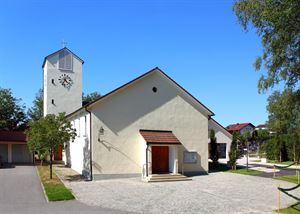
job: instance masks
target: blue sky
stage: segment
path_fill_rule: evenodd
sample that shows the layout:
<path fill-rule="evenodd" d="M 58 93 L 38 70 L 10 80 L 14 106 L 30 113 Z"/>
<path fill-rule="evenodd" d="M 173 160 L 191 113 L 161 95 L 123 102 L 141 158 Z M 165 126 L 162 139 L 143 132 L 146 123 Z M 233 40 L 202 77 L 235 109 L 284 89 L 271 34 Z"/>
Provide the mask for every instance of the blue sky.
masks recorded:
<path fill-rule="evenodd" d="M 62 40 L 66 40 L 69 48 L 85 61 L 83 69 L 83 88 L 85 93 L 96 91 L 104 94 L 157 66 L 164 71 L 207 106 L 216 114 L 215 119 L 225 126 L 230 123 L 241 122 L 264 123 L 267 119 L 266 105 L 269 92 L 265 94 L 258 94 L 257 85 L 261 72 L 255 72 L 253 66 L 254 59 L 260 55 L 262 50 L 260 40 L 252 29 L 246 34 L 238 24 L 232 10 L 233 1 L 223 0 L 199 1 L 184 0 L 178 1 L 174 0 L 164 1 L 122 0 L 48 1 L 12 1 L 1 1 L 0 14 L 0 60 L 1 64 L 0 73 L 0 88 L 11 88 L 15 96 L 21 98 L 27 107 L 31 106 L 36 92 L 42 87 L 42 63 L 45 56 L 61 48 Z"/>

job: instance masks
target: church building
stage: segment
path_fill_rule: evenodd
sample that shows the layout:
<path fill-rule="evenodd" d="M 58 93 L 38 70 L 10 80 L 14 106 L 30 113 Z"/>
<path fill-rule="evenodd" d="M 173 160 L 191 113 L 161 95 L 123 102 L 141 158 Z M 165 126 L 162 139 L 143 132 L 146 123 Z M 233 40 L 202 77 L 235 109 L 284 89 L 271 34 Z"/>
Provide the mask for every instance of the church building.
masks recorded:
<path fill-rule="evenodd" d="M 77 136 L 74 142 L 66 142 L 63 154 L 63 161 L 74 170 L 92 180 L 131 177 L 141 177 L 146 181 L 150 181 L 157 175 L 173 175 L 172 179 L 179 179 L 190 175 L 207 174 L 209 158 L 208 150 L 209 138 L 209 130 L 214 129 L 216 133 L 217 141 L 220 145 L 221 158 L 228 161 L 228 154 L 232 137 L 223 126 L 213 119 L 214 113 L 160 69 L 155 68 L 105 95 L 96 100 L 82 106 L 82 70 L 83 60 L 67 48 L 64 48 L 46 57 L 43 64 L 44 80 L 44 114 L 56 114 L 60 112 L 66 112 L 67 118 L 76 130 Z"/>

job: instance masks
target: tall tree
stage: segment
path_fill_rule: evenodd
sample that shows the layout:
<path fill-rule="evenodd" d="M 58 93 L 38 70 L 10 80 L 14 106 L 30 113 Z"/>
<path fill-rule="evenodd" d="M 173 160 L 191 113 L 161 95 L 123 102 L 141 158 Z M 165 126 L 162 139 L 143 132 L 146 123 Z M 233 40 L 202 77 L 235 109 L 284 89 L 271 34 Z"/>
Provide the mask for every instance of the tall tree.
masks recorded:
<path fill-rule="evenodd" d="M 256 29 L 257 33 L 261 38 L 263 49 L 262 55 L 256 59 L 255 66 L 256 70 L 260 70 L 262 63 L 267 71 L 267 75 L 262 75 L 258 84 L 259 91 L 268 89 L 281 81 L 285 82 L 286 86 L 291 87 L 297 86 L 300 76 L 300 0 L 236 0 L 234 4 L 233 9 L 237 17 L 239 22 L 245 30 L 252 26 Z"/>
<path fill-rule="evenodd" d="M 93 92 L 89 94 L 85 95 L 83 92 L 82 99 L 83 104 L 86 104 L 95 100 L 101 97 L 101 96 L 98 92 L 94 91 L 96 92 Z"/>
<path fill-rule="evenodd" d="M 289 132 L 293 131 L 297 128 L 298 124 L 296 119 L 298 114 L 299 108 L 296 106 L 299 106 L 300 96 L 300 92 L 293 92 L 292 89 L 287 88 L 282 92 L 276 91 L 268 98 L 268 102 L 267 109 L 269 114 L 268 121 L 268 127 L 272 130 L 276 132 L 278 134 L 285 134 Z"/>
<path fill-rule="evenodd" d="M 64 144 L 70 141 L 75 139 L 76 135 L 75 129 L 73 129 L 70 122 L 66 120 L 64 113 L 60 113 L 58 116 L 50 114 L 35 121 L 33 119 L 30 123 L 29 128 L 26 132 L 28 139 L 28 143 L 29 147 L 32 152 L 38 151 L 39 152 L 43 152 L 47 151 L 50 156 L 50 179 L 52 179 L 52 166 L 53 154 L 55 150 L 58 146 L 64 146 Z"/>
<path fill-rule="evenodd" d="M 10 89 L 6 89 L 0 88 L 0 130 L 24 130 L 28 121 L 25 112 L 25 105 L 21 104 L 21 99 L 15 98 L 12 93 Z"/>
<path fill-rule="evenodd" d="M 265 152 L 273 153 L 274 155 L 270 154 L 269 156 L 273 156 L 280 161 L 286 158 L 286 151 L 289 155 L 289 158 L 292 159 L 297 160 L 297 152 L 300 152 L 298 148 L 300 143 L 299 139 L 299 135 L 297 134 L 300 130 L 300 91 L 294 91 L 290 88 L 286 88 L 283 92 L 276 91 L 268 98 L 268 102 L 267 109 L 269 113 L 268 126 L 274 133 L 273 139 L 269 140 L 268 143 L 273 145 L 268 146 L 274 150 Z"/>
<path fill-rule="evenodd" d="M 35 100 L 33 102 L 33 107 L 31 107 L 28 111 L 28 115 L 31 120 L 39 120 L 42 116 L 43 118 L 43 91 L 41 88 L 36 95 L 35 98 Z"/>
<path fill-rule="evenodd" d="M 210 130 L 210 158 L 213 162 L 213 163 L 215 166 L 218 162 L 219 156 L 218 147 L 217 140 L 215 136 L 215 132 L 214 130 Z"/>
<path fill-rule="evenodd" d="M 233 170 L 236 170 L 236 164 L 237 160 L 239 157 L 238 142 L 238 138 L 237 140 L 238 133 L 234 132 L 233 135 L 232 143 L 231 143 L 229 155 L 229 162 Z"/>

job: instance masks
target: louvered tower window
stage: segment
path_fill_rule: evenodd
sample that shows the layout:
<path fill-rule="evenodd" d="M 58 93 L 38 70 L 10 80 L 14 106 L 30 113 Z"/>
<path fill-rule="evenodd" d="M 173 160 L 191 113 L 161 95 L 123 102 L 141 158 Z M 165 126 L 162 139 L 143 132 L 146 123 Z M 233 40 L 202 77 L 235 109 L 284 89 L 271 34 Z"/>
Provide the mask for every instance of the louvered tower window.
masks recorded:
<path fill-rule="evenodd" d="M 65 49 L 59 52 L 59 69 L 64 70 L 72 70 L 72 54 L 67 50 Z"/>

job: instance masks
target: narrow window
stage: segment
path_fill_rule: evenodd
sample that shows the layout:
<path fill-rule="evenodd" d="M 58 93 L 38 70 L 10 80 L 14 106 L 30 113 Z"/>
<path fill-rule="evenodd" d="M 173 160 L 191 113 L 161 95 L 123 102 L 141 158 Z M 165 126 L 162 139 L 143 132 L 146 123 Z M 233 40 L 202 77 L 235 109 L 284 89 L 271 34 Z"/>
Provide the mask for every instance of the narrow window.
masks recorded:
<path fill-rule="evenodd" d="M 84 119 L 84 134 L 86 137 L 87 133 L 87 116 L 85 116 Z"/>
<path fill-rule="evenodd" d="M 80 124 L 81 126 L 80 122 L 81 122 L 79 117 L 78 122 L 78 138 L 80 135 Z"/>
<path fill-rule="evenodd" d="M 52 99 L 51 102 L 54 106 L 54 99 Z"/>
<path fill-rule="evenodd" d="M 54 79 L 52 79 L 52 84 L 56 84 L 54 82 Z"/>

